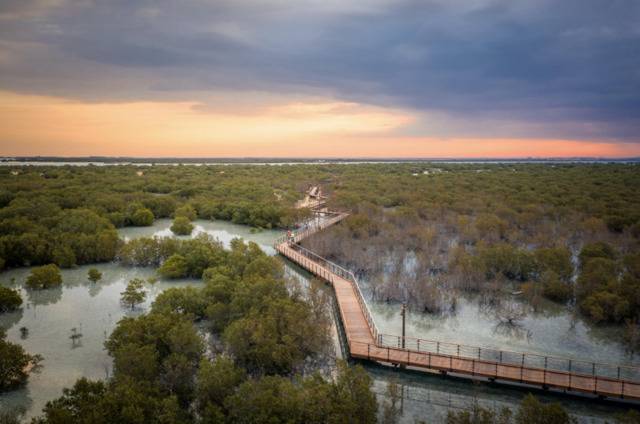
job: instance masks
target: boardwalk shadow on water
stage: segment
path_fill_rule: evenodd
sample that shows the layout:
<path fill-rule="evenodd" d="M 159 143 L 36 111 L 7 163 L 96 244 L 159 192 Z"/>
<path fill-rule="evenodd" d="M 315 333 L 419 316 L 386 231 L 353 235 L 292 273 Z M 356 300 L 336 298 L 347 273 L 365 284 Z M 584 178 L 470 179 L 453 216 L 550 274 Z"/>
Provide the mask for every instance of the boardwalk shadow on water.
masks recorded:
<path fill-rule="evenodd" d="M 488 378 L 495 381 L 532 385 L 545 389 L 550 388 L 605 397 L 632 399 L 640 402 L 640 368 L 602 363 L 592 360 L 579 360 L 552 356 L 545 352 L 540 354 L 520 353 L 499 349 L 404 337 L 404 318 L 402 337 L 380 333 L 354 274 L 302 247 L 297 243 L 347 218 L 347 213 L 326 211 L 324 220 L 280 239 L 276 243 L 275 247 L 278 252 L 318 277 L 327 281 L 333 286 L 340 312 L 340 317 L 348 340 L 351 357 L 395 365 L 403 365 L 464 375 L 474 378 Z M 514 327 L 510 319 L 509 328 Z"/>
<path fill-rule="evenodd" d="M 366 361 L 355 361 L 365 368 L 374 381 L 373 389 L 381 405 L 389 399 L 388 385 L 391 381 L 400 386 L 401 404 L 400 423 L 414 423 L 420 420 L 437 423 L 445 421 L 448 412 L 454 412 L 471 409 L 476 404 L 486 409 L 499 410 L 505 407 L 515 411 L 524 396 L 531 392 L 543 402 L 559 402 L 572 415 L 577 418 L 579 423 L 602 424 L 611 421 L 611 417 L 619 413 L 624 413 L 630 409 L 628 405 L 600 401 L 589 398 L 563 395 L 528 387 L 508 386 L 488 382 L 421 372 L 388 367 Z"/>

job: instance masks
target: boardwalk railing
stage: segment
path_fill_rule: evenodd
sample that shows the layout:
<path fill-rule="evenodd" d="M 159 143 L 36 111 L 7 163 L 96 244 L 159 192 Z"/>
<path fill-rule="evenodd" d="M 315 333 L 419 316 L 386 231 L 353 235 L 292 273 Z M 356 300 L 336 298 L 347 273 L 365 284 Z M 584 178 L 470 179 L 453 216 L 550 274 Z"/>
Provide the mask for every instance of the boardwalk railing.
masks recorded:
<path fill-rule="evenodd" d="M 302 230 L 295 232 L 288 241 L 286 235 L 277 239 L 274 247 L 278 252 L 283 253 L 279 246 L 285 243 L 299 253 L 309 259 L 312 263 L 306 264 L 307 269 L 320 276 L 333 284 L 333 275 L 336 275 L 350 282 L 353 288 L 360 307 L 362 310 L 372 336 L 374 340 L 378 340 L 378 331 L 377 327 L 360 288 L 359 282 L 352 272 L 332 262 L 297 244 L 304 239 L 346 218 L 350 214 L 343 212 L 334 212 L 328 211 L 327 214 L 332 215 L 332 218 L 324 219 L 318 223 L 314 222 Z M 330 270 L 328 273 L 314 265 L 319 264 L 322 268 Z"/>
<path fill-rule="evenodd" d="M 411 349 L 392 346 L 382 346 L 377 343 L 369 343 L 358 341 L 350 341 L 349 346 L 352 356 L 370 360 L 385 362 L 442 371 L 500 380 L 539 385 L 545 388 L 552 387 L 561 389 L 605 396 L 640 400 L 640 382 L 588 375 L 579 374 L 548 369 L 531 368 L 520 364 L 502 363 L 454 355 L 440 354 L 429 351 L 418 351 Z"/>
<path fill-rule="evenodd" d="M 499 364 L 566 373 L 571 373 L 588 377 L 596 377 L 605 379 L 624 380 L 628 382 L 640 382 L 640 367 L 624 366 L 558 357 L 536 354 L 492 349 L 438 341 L 415 338 L 405 337 L 405 348 L 418 352 L 428 352 L 440 355 L 472 359 Z M 378 338 L 378 345 L 387 347 L 402 347 L 402 337 L 388 334 L 380 334 Z"/>
<path fill-rule="evenodd" d="M 287 235 L 280 236 L 274 243 L 274 247 L 285 242 L 298 243 L 304 239 L 337 223 L 346 218 L 350 214 L 342 212 L 335 212 L 329 211 L 324 213 L 332 217 L 328 218 L 324 218 L 317 222 L 314 220 L 309 223 L 305 223 L 302 228 L 293 232 L 292 238 L 288 240 Z"/>
<path fill-rule="evenodd" d="M 328 269 L 334 274 L 350 282 L 354 290 L 358 302 L 362 310 L 373 338 L 375 341 L 379 338 L 378 334 L 379 334 L 377 327 L 361 290 L 360 285 L 355 275 L 350 271 L 330 261 L 299 245 L 292 245 L 291 247 L 297 252 Z M 333 283 L 331 279 L 327 280 Z"/>
<path fill-rule="evenodd" d="M 276 240 L 275 249 L 316 275 L 335 285 L 344 281 L 350 284 L 365 321 L 372 337 L 365 340 L 348 340 L 350 353 L 353 357 L 462 374 L 536 385 L 605 396 L 640 400 L 640 367 L 623 366 L 529 353 L 520 353 L 423 339 L 380 334 L 360 288 L 359 282 L 352 272 L 299 245 L 300 241 L 346 218 L 349 213 L 329 212 L 327 218 L 306 224 L 302 229 Z"/>

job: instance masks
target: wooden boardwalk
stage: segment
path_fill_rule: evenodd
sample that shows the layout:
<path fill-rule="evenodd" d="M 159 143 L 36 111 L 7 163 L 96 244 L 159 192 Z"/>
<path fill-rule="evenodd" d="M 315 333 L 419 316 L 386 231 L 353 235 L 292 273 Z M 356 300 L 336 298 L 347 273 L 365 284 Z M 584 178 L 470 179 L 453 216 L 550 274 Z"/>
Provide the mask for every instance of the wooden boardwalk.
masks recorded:
<path fill-rule="evenodd" d="M 402 337 L 379 334 L 356 278 L 351 272 L 302 247 L 298 243 L 305 238 L 346 218 L 347 213 L 330 213 L 319 224 L 306 227 L 292 235 L 278 240 L 275 247 L 278 252 L 308 271 L 331 284 L 335 291 L 339 311 L 349 347 L 350 355 L 355 358 L 467 376 L 487 378 L 491 380 L 525 384 L 543 388 L 550 388 L 605 397 L 640 401 L 640 368 L 613 365 L 533 354 L 510 352 L 414 338 L 405 338 L 403 343 Z"/>

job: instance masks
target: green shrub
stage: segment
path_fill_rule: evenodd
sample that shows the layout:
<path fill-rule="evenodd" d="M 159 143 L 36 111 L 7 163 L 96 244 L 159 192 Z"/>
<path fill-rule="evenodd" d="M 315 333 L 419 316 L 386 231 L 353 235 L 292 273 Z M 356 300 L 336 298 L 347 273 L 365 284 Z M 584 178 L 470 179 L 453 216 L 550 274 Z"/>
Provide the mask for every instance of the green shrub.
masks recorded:
<path fill-rule="evenodd" d="M 151 226 L 153 223 L 155 218 L 153 212 L 146 208 L 140 208 L 136 210 L 131 216 L 130 221 L 133 226 Z"/>
<path fill-rule="evenodd" d="M 581 266 L 584 266 L 590 259 L 595 258 L 602 258 L 606 259 L 615 260 L 617 256 L 617 252 L 612 246 L 607 243 L 603 242 L 596 242 L 585 245 L 582 249 L 579 256 Z"/>
<path fill-rule="evenodd" d="M 0 313 L 13 311 L 17 309 L 22 305 L 23 301 L 18 291 L 7 287 L 0 286 Z"/>
<path fill-rule="evenodd" d="M 189 219 L 183 216 L 177 216 L 174 220 L 172 225 L 170 229 L 174 234 L 179 235 L 190 235 L 192 232 L 194 227 L 189 220 Z"/>
<path fill-rule="evenodd" d="M 90 268 L 88 272 L 88 278 L 91 282 L 95 283 L 99 281 L 102 277 L 102 273 L 98 270 L 94 268 Z"/>
<path fill-rule="evenodd" d="M 573 291 L 571 284 L 563 281 L 552 271 L 548 271 L 542 274 L 540 282 L 543 284 L 543 295 L 549 299 L 554 301 L 563 303 L 568 301 L 572 297 Z"/>
<path fill-rule="evenodd" d="M 6 332 L 0 327 L 0 392 L 17 387 L 25 382 L 28 376 L 28 370 L 29 365 L 36 367 L 42 358 L 38 355 L 29 355 L 20 345 L 12 343 L 6 340 Z"/>
<path fill-rule="evenodd" d="M 54 264 L 49 264 L 32 269 L 31 273 L 27 279 L 26 284 L 29 289 L 46 289 L 56 287 L 62 285 L 62 277 L 59 268 Z"/>
<path fill-rule="evenodd" d="M 191 221 L 195 220 L 197 217 L 197 213 L 193 206 L 189 204 L 185 204 L 175 210 L 174 214 L 174 218 L 183 217 Z"/>
<path fill-rule="evenodd" d="M 185 257 L 178 254 L 174 254 L 166 260 L 158 270 L 158 273 L 163 277 L 172 279 L 186 277 L 189 269 L 187 261 Z"/>

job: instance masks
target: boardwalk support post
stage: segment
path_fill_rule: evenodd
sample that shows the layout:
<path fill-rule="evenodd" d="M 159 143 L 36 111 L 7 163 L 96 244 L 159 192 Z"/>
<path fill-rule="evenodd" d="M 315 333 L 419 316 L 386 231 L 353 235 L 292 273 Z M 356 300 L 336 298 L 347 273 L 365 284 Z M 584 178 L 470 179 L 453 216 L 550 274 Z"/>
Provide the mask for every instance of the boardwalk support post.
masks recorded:
<path fill-rule="evenodd" d="M 571 391 L 572 389 L 572 375 L 573 374 L 569 373 L 569 379 L 568 390 Z"/>

